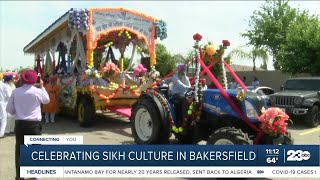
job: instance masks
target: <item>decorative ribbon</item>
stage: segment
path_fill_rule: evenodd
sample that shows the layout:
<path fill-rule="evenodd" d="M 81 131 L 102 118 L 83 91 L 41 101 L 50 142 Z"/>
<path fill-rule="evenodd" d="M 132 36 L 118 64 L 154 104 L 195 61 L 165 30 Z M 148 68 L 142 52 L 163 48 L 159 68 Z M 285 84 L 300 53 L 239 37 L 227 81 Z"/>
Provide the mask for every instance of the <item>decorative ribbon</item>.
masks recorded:
<path fill-rule="evenodd" d="M 175 69 L 171 72 L 162 78 L 161 77 L 160 81 L 164 80 L 168 78 L 178 71 L 178 68 Z M 188 60 L 184 62 L 185 65 L 189 63 L 189 62 L 193 60 L 191 59 Z"/>
<path fill-rule="evenodd" d="M 207 66 L 208 68 L 209 69 L 214 66 L 217 62 L 218 61 L 214 61 L 210 63 L 211 64 Z M 205 73 L 204 69 L 200 74 L 200 76 L 203 76 Z"/>

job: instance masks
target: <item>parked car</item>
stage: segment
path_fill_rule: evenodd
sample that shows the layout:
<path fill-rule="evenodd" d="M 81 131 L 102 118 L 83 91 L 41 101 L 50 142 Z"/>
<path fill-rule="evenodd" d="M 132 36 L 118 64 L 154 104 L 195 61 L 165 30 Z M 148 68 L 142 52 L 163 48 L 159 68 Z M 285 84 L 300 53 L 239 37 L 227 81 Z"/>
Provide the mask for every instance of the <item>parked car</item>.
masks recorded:
<path fill-rule="evenodd" d="M 251 86 L 247 86 L 247 90 L 252 92 L 256 93 L 261 96 L 266 100 L 268 107 L 270 104 L 270 99 L 269 101 L 270 95 L 271 95 L 275 93 L 275 90 L 269 87 L 263 86 L 256 86 L 258 87 Z M 240 87 L 238 87 L 239 90 L 243 89 Z"/>
<path fill-rule="evenodd" d="M 304 120 L 306 124 L 311 127 L 316 127 L 319 125 L 320 121 L 320 77 L 301 77 L 299 78 L 294 78 L 288 79 L 282 87 L 282 91 L 281 91 L 270 96 L 270 100 L 271 106 L 282 108 L 291 118 L 295 119 Z"/>
<path fill-rule="evenodd" d="M 263 86 L 256 86 L 258 87 L 251 86 L 247 86 L 248 91 L 254 92 L 262 96 L 268 96 L 275 93 L 275 90 L 269 87 Z M 243 89 L 240 87 L 238 87 L 238 89 Z"/>

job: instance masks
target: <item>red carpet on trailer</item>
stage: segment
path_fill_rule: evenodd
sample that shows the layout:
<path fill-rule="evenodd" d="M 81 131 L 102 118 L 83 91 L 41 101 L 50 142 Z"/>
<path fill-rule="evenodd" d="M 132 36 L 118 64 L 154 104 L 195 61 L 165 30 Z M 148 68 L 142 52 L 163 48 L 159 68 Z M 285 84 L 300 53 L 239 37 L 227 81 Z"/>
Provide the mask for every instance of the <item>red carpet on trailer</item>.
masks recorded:
<path fill-rule="evenodd" d="M 108 109 L 113 112 L 126 117 L 130 117 L 131 115 L 131 109 L 133 108 L 129 107 L 109 107 L 106 109 Z"/>

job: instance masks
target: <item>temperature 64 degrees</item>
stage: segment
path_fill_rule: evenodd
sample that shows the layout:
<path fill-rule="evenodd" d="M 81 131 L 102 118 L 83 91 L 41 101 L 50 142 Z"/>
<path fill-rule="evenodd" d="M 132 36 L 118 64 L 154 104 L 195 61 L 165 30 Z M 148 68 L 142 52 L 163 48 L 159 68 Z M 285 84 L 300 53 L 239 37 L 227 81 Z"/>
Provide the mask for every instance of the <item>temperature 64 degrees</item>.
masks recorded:
<path fill-rule="evenodd" d="M 268 164 L 272 163 L 276 163 L 278 161 L 278 157 L 268 157 L 266 160 L 266 161 Z"/>

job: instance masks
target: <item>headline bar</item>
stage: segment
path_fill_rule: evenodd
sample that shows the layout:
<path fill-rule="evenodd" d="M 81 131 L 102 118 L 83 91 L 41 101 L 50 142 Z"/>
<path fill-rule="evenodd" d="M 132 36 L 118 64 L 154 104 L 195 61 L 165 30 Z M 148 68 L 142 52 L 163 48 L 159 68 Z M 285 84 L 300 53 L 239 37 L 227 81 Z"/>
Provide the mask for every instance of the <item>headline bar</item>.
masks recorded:
<path fill-rule="evenodd" d="M 233 145 L 168 145 L 154 145 L 150 146 L 134 145 L 44 145 L 33 145 L 28 147 L 21 145 L 21 166 L 180 166 L 269 166 L 319 166 L 319 145 L 293 145 L 289 146 L 265 145 L 253 145 L 249 146 Z"/>

